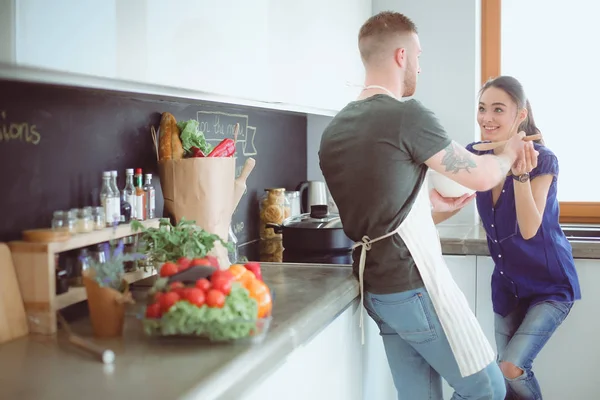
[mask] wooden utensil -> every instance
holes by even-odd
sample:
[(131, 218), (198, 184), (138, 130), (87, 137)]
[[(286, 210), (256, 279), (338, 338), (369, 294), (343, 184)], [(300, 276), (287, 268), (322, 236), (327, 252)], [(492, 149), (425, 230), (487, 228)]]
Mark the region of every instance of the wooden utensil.
[[(495, 149), (504, 145), (509, 141), (507, 140), (502, 140), (504, 141), (478, 143), (474, 145), (473, 144), (473, 149), (479, 151), (486, 151)], [(522, 140), (527, 142), (541, 139), (541, 134), (534, 134), (536, 135), (525, 136)]]
[(234, 193), (233, 210), (236, 209), (246, 189), (246, 181), (249, 175), (253, 169), (255, 165), (255, 160), (252, 158), (248, 158), (245, 163), (239, 177), (236, 178), (234, 182)]
[(24, 306), (10, 250), (8, 246), (4, 243), (0, 243), (0, 344), (29, 334), (29, 329)]
[(79, 336), (73, 333), (69, 325), (59, 311), (56, 311), (57, 317), (64, 329), (67, 334), (67, 339), (70, 343), (79, 348), (87, 352), (105, 364), (110, 364), (114, 363), (115, 359), (115, 355), (113, 351), (109, 349), (104, 349), (98, 346), (94, 343)]
[(71, 236), (68, 230), (56, 229), (34, 229), (30, 230), (26, 230), (22, 232), (22, 236), (24, 241), (39, 243), (44, 243), (61, 242), (69, 240)]

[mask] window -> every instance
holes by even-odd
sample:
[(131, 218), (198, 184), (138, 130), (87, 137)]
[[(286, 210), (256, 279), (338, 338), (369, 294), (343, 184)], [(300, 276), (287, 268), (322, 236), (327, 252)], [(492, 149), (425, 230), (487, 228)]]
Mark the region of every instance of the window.
[(600, 80), (593, 79), (597, 67), (596, 54), (590, 41), (590, 37), (600, 37), (600, 26), (593, 20), (600, 10), (600, 4), (584, 0), (571, 0), (568, 7), (549, 7), (546, 0), (482, 0), (482, 81), (501, 74), (514, 76), (521, 81), (530, 100), (534, 117), (547, 145), (559, 157), (560, 173), (558, 190), (561, 210), (560, 221), (576, 223), (600, 223), (600, 178), (595, 177), (597, 157), (595, 153), (600, 146), (600, 129), (594, 119), (596, 104), (595, 94), (600, 91)]

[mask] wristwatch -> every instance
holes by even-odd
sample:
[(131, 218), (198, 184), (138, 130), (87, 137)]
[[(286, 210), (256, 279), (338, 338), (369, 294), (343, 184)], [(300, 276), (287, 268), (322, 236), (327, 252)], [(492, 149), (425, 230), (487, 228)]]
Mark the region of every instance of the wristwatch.
[(520, 175), (514, 175), (513, 173), (513, 179), (521, 183), (525, 183), (525, 182), (529, 181), (530, 176), (529, 173), (525, 173)]

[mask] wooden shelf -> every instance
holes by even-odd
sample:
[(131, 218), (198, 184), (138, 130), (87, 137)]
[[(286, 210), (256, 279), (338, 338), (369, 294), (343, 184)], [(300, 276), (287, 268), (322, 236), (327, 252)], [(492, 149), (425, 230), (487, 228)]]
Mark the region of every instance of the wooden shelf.
[[(56, 310), (59, 310), (69, 306), (86, 300), (87, 298), (86, 292), (84, 287), (70, 287), (68, 292), (55, 296), (55, 301), (54, 306)], [(147, 271), (141, 270), (130, 272), (125, 274), (124, 278), (129, 284), (155, 275), (157, 271), (151, 270)]]
[[(70, 288), (69, 292), (56, 296), (56, 261), (58, 253), (85, 247), (137, 234), (132, 231), (130, 224), (124, 225), (113, 228), (107, 228), (97, 231), (75, 235), (66, 241), (49, 243), (38, 243), (23, 241), (15, 241), (9, 243), (18, 280), (29, 323), (30, 333), (55, 334), (57, 327), (55, 311), (87, 299), (85, 288), (81, 287)], [(155, 271), (147, 272), (140, 270), (127, 274), (125, 278), (131, 283), (153, 275)], [(159, 219), (142, 221), (142, 225), (147, 228), (159, 226)]]
[[(132, 230), (130, 224), (124, 224), (114, 228), (106, 228), (101, 230), (73, 235), (69, 240), (61, 242), (41, 243), (22, 241), (15, 241), (8, 243), (12, 251), (29, 251), (46, 252), (53, 254), (90, 246), (96, 244), (133, 235), (135, 234)], [(155, 227), (159, 227), (159, 219), (150, 219), (152, 220), (140, 221), (145, 228)]]

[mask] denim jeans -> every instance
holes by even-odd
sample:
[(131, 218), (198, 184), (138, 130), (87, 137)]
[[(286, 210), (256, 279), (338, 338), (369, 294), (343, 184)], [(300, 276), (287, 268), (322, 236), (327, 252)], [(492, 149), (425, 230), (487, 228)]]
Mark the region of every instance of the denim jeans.
[(541, 388), (532, 370), (532, 363), (551, 336), (568, 315), (573, 304), (572, 302), (565, 302), (545, 301), (535, 305), (528, 310), (526, 306), (520, 307), (505, 317), (495, 314), (495, 333), (499, 362), (507, 361), (524, 371), (522, 375), (513, 379), (505, 378), (507, 387), (507, 400), (542, 400)]
[(423, 288), (399, 293), (381, 294), (365, 293), (365, 307), (368, 313), (378, 325), (397, 392), (399, 400), (442, 400), (442, 377), (456, 390), (451, 399), (503, 400), (506, 392), (503, 376), (497, 364), (493, 362), (480, 372), (466, 377), (461, 377), (460, 371), (427, 291)]

